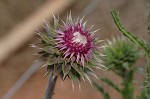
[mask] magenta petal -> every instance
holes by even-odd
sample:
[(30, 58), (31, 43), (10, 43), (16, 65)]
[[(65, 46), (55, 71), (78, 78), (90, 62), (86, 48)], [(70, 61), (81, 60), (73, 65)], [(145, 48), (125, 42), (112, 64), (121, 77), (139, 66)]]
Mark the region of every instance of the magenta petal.
[(71, 53), (70, 58), (71, 59), (75, 53), (73, 53), (75, 52)]
[(70, 55), (70, 53), (66, 53), (64, 57), (65, 58)]
[(84, 67), (84, 58), (82, 54), (81, 56), (81, 62)]
[(70, 49), (69, 47), (64, 54), (65, 54), (69, 53)]
[(88, 57), (87, 54), (84, 54), (85, 60), (88, 61)]
[(56, 32), (63, 35), (64, 33), (64, 32), (57, 30), (55, 30)]
[(63, 41), (63, 38), (56, 38), (55, 40), (59, 41)]
[(80, 53), (78, 53), (77, 56), (76, 61), (78, 62), (80, 58)]
[(61, 50), (63, 50), (67, 48), (67, 46), (65, 46), (60, 49)]

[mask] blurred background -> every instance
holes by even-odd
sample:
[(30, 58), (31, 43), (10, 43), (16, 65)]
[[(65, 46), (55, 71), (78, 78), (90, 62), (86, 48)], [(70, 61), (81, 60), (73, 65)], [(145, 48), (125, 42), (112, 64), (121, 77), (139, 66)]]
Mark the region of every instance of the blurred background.
[[(43, 23), (43, 19), (50, 20), (48, 21), (52, 22), (52, 13), (56, 15), (59, 13), (61, 18), (65, 19), (67, 12), (71, 10), (73, 18), (77, 18), (79, 16), (86, 15), (85, 19), (88, 19), (87, 27), (95, 24), (94, 30), (100, 28), (100, 38), (105, 40), (121, 34), (118, 30), (114, 23), (110, 12), (113, 10), (118, 10), (123, 23), (127, 30), (132, 32), (136, 35), (145, 39), (148, 40), (147, 30), (147, 26), (148, 6), (148, 0), (0, 0), (0, 98), (8, 91), (21, 76), (33, 63), (33, 61), (37, 59), (37, 56), (32, 55), (38, 51), (33, 48), (29, 48), (28, 45), (29, 44), (37, 42), (35, 34), (36, 28), (41, 29)], [(55, 95), (54, 93), (53, 99), (102, 99), (101, 94), (93, 87), (88, 84), (81, 83), (81, 91), (79, 91), (78, 84), (75, 84), (75, 91), (72, 90), (71, 83), (68, 79), (63, 82), (59, 79), (58, 79), (55, 90)], [(43, 99), (45, 89), (47, 81), (47, 77), (43, 77), (44, 73), (46, 72), (46, 68), (39, 68), (23, 85), (10, 99)], [(100, 71), (99, 75), (103, 76), (107, 76), (118, 83), (119, 83), (119, 78), (114, 75), (113, 73), (104, 71)], [(106, 85), (105, 87), (110, 93), (114, 99), (121, 99), (117, 92), (112, 89)], [(145, 68), (144, 65), (147, 62), (143, 59), (136, 65)], [(135, 82), (141, 81), (144, 78), (139, 76)], [(141, 88), (137, 87), (137, 95), (139, 92)]]

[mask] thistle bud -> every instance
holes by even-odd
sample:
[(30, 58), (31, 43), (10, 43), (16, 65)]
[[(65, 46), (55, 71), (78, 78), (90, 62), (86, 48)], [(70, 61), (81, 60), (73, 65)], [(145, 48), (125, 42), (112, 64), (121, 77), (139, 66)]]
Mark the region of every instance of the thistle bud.
[(108, 69), (115, 71), (115, 73), (116, 73), (122, 76), (127, 72), (125, 71), (130, 71), (128, 70), (132, 69), (133, 64), (137, 61), (139, 54), (138, 49), (137, 51), (137, 46), (136, 46), (130, 41), (129, 41), (126, 39), (122, 37), (117, 37), (119, 38), (113, 38), (113, 40), (111, 41), (107, 41), (109, 42), (105, 45), (108, 47), (104, 48), (103, 53), (105, 56), (103, 57), (103, 61), (105, 66), (109, 68)]
[(37, 53), (40, 55), (40, 59), (44, 61), (45, 63), (44, 67), (45, 66), (47, 66), (47, 72), (48, 72), (52, 71), (54, 75), (60, 76), (64, 81), (67, 76), (68, 78), (72, 80), (76, 79), (80, 81), (81, 79), (85, 80), (86, 78), (90, 83), (91, 81), (89, 75), (92, 75), (96, 77), (96, 75), (93, 69), (95, 68), (98, 69), (105, 68), (101, 63), (101, 54), (100, 52), (101, 48), (99, 44), (102, 40), (97, 39), (95, 35), (96, 31), (91, 31), (91, 28), (85, 28), (86, 22), (83, 22), (83, 18), (78, 18), (77, 20), (73, 20), (71, 15), (70, 13), (67, 17), (66, 22), (62, 21), (60, 22), (59, 18), (54, 17), (54, 26), (53, 26), (47, 21), (45, 21), (45, 28), (46, 32), (40, 32), (36, 33), (38, 34), (40, 38), (40, 42), (36, 45), (42, 49)]

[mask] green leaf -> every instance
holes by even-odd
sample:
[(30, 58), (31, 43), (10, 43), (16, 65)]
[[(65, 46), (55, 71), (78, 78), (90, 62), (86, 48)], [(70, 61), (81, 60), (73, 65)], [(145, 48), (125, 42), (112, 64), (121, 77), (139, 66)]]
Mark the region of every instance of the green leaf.
[(58, 60), (56, 59), (51, 58), (53, 57), (48, 57), (48, 58), (47, 62), (49, 66), (50, 65), (57, 64), (58, 62)]
[(48, 22), (45, 23), (46, 27), (46, 31), (49, 36), (54, 37), (56, 33), (54, 32), (55, 28)]
[(54, 69), (54, 65), (48, 65), (47, 68), (48, 71), (53, 71)]
[(49, 53), (54, 53), (55, 51), (53, 50), (55, 50), (53, 46), (46, 46), (42, 49), (46, 52)]
[(59, 15), (57, 19), (53, 14), (54, 22), (54, 26), (55, 30), (58, 29), (59, 25), (60, 25), (59, 22)]
[(64, 80), (69, 73), (71, 69), (71, 66), (63, 64), (62, 67), (63, 74), (63, 78)]
[(54, 72), (57, 76), (58, 75), (62, 72), (62, 64), (54, 64)]
[(79, 73), (73, 68), (71, 66), (71, 69), (68, 76), (69, 76), (69, 79), (74, 80), (78, 79), (80, 82), (80, 77), (81, 77)]
[(41, 38), (42, 40), (48, 44), (55, 44), (55, 42), (54, 38), (53, 38), (45, 33), (43, 32), (39, 34), (38, 34)]
[(79, 69), (76, 63), (74, 63), (71, 65), (73, 69), (77, 72), (78, 72), (79, 75), (83, 77), (84, 75), (83, 76), (83, 71), (79, 70)]

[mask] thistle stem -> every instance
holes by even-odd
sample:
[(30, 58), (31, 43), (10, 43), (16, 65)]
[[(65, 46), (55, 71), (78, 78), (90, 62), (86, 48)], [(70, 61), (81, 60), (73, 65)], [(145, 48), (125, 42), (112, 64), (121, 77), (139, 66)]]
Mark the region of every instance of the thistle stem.
[(124, 90), (122, 91), (124, 91), (122, 95), (123, 95), (123, 99), (135, 99), (133, 98), (134, 96), (134, 90), (133, 83), (131, 82), (129, 82), (124, 85)]
[(54, 90), (55, 86), (58, 76), (54, 76), (52, 72), (50, 72), (50, 73), (47, 86), (46, 89), (44, 99), (52, 99), (52, 95), (54, 94)]
[(148, 63), (147, 70), (147, 77), (146, 81), (147, 81), (145, 85), (146, 89), (146, 94), (148, 95), (146, 95), (149, 99), (150, 97), (150, 55), (148, 55), (147, 60), (147, 65)]
[(133, 82), (133, 78), (134, 70), (130, 70), (132, 71), (129, 71), (129, 74), (128, 72), (126, 78), (123, 79), (124, 85), (123, 83), (124, 87), (122, 91), (122, 93), (123, 99), (134, 99), (134, 86), (132, 80)]
[[(147, 74), (147, 82), (148, 84), (147, 93), (150, 98), (150, 83), (149, 85), (150, 81), (150, 52), (148, 52), (147, 59), (147, 66), (148, 64), (147, 68), (147, 72), (146, 70)], [(148, 18), (148, 33), (150, 36), (150, 0), (148, 0), (148, 11), (149, 9), (147, 20)], [(150, 47), (150, 39), (149, 42), (148, 47), (149, 45)], [(148, 48), (150, 49), (149, 47)]]

